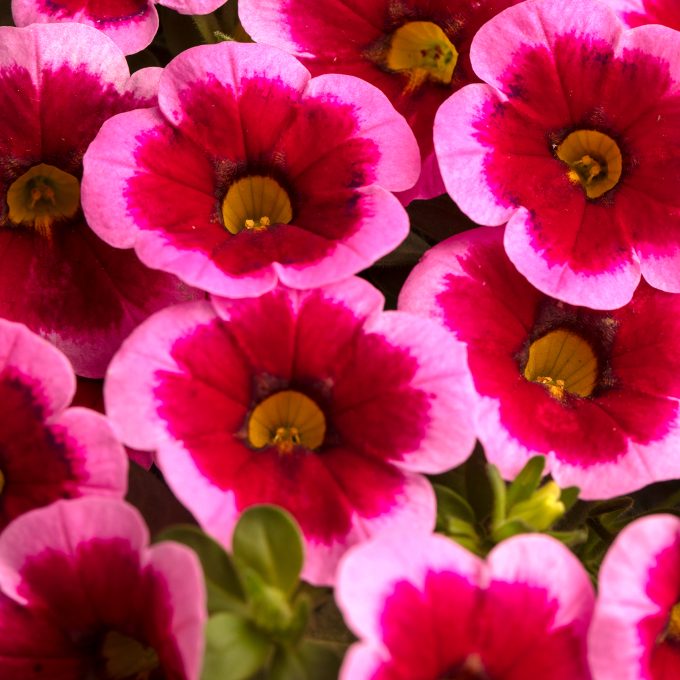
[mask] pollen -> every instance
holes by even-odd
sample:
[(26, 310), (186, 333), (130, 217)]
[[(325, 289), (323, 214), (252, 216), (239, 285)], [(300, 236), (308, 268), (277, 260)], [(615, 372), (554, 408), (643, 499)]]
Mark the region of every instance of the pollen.
[(666, 627), (661, 637), (661, 642), (668, 641), (676, 645), (680, 645), (680, 603), (676, 603), (672, 608), (670, 614)]
[(248, 421), (247, 435), (250, 445), (258, 449), (274, 446), (281, 455), (291, 454), (297, 447), (309, 450), (317, 450), (323, 443), (326, 431), (326, 420), (324, 414), (315, 401), (303, 393), (292, 390), (286, 390), (271, 395), (258, 404), (253, 410)]
[(588, 198), (593, 199), (598, 198), (616, 186), (620, 179), (622, 171), (622, 156), (619, 148), (615, 141), (607, 135), (595, 130), (577, 130), (568, 135), (556, 149), (557, 158), (568, 166), (567, 177), (575, 184), (580, 184), (584, 190)]
[(50, 240), (54, 223), (75, 216), (80, 206), (80, 184), (75, 177), (51, 165), (39, 164), (31, 168), (11, 184), (7, 192), (8, 220), (15, 226), (24, 226), (32, 229), (45, 238)]
[(274, 224), (286, 224), (291, 222), (293, 214), (290, 198), (284, 188), (275, 180), (269, 176), (253, 175), (244, 177), (231, 184), (222, 202), (222, 216), (224, 225), (230, 233), (237, 234), (245, 230), (249, 232), (260, 232), (265, 231)]
[(442, 29), (434, 23), (425, 21), (415, 21), (404, 24), (392, 34), (390, 44), (385, 56), (385, 67), (392, 72), (402, 73), (408, 77), (407, 91), (414, 91), (427, 80), (447, 85), (451, 82), (458, 57), (458, 52)]
[(532, 343), (529, 348), (529, 355), (523, 374), (527, 380), (543, 385), (552, 397), (560, 401), (564, 400), (567, 394), (579, 397), (590, 396), (598, 383), (598, 360), (590, 343), (575, 333), (561, 328), (548, 333)]

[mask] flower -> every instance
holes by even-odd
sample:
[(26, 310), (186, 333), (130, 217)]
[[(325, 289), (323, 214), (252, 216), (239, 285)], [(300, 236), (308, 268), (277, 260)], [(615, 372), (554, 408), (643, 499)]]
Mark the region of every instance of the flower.
[(314, 75), (325, 73), (343, 73), (358, 76), (380, 88), (409, 123), (419, 142), (423, 163), (421, 177), (415, 187), (401, 195), (404, 203), (416, 198), (429, 198), (445, 192), (433, 148), (432, 133), (435, 112), (442, 102), (454, 91), (466, 84), (478, 80), (469, 64), (469, 46), (475, 33), (489, 18), (519, 0), (483, 0), (473, 3), (466, 0), (405, 0), (398, 2), (387, 0), (367, 0), (355, 6), (340, 0), (329, 0), (321, 6), (313, 0), (288, 0), (284, 2), (263, 2), (259, 0), (239, 0), (239, 14), (246, 30), (256, 41), (279, 47), (301, 59)]
[(470, 680), (526, 680), (533, 677), (554, 680), (590, 680), (586, 657), (586, 636), (595, 598), (587, 573), (575, 557), (559, 541), (543, 535), (520, 535), (503, 542), (492, 550), (485, 562), (443, 536), (389, 534), (350, 550), (340, 565), (335, 597), (347, 623), (360, 640), (350, 648), (340, 673), (341, 680), (384, 680), (402, 678), (413, 680), (435, 680), (443, 677)]
[(674, 0), (604, 0), (619, 16), (628, 26), (633, 27), (649, 24), (658, 24), (667, 26), (674, 29), (680, 29), (680, 9)]
[[(85, 156), (83, 203), (87, 218), (101, 237), (118, 248), (134, 248), (147, 265), (177, 274), (184, 281), (212, 293), (238, 298), (270, 291), (278, 280), (294, 288), (307, 288), (339, 280), (366, 267), (400, 243), (408, 232), (408, 217), (399, 203), (386, 189), (405, 189), (412, 185), (418, 175), (418, 147), (406, 123), (377, 89), (350, 76), (331, 75), (310, 79), (308, 71), (293, 58), (273, 48), (229, 42), (187, 49), (167, 66), (160, 80), (159, 109), (130, 112), (107, 121)], [(106, 187), (98, 179), (107, 176)]]
[(478, 228), (447, 240), (428, 252), (406, 281), (398, 306), (439, 319), (467, 348), (468, 361), (478, 397), (477, 432), (489, 460), (498, 466), (505, 478), (513, 478), (532, 455), (543, 454), (547, 459), (547, 467), (560, 487), (578, 485), (583, 498), (608, 498), (632, 491), (652, 482), (680, 477), (680, 461), (676, 455), (680, 442), (680, 357), (677, 351), (677, 339), (680, 335), (680, 297), (654, 289), (642, 282), (628, 306), (607, 312), (568, 305), (537, 291), (513, 267), (503, 249), (503, 228)]
[(138, 511), (120, 500), (89, 498), (58, 502), (23, 515), (7, 527), (0, 537), (0, 675), (5, 678), (45, 677), (52, 680), (96, 677), (102, 680), (147, 679), (198, 680), (203, 648), (203, 627), (206, 620), (205, 592), (200, 564), (195, 554), (184, 546), (166, 541), (149, 547), (149, 534)]
[(303, 577), (314, 583), (332, 583), (337, 560), (349, 546), (392, 526), (407, 532), (434, 527), (435, 501), (431, 485), (416, 472), (443, 472), (466, 459), (475, 443), (468, 411), (471, 390), (461, 347), (433, 322), (398, 312), (381, 312), (383, 297), (364, 280), (351, 279), (314, 291), (297, 291), (281, 287), (256, 299), (216, 300), (175, 306), (155, 315), (133, 333), (112, 361), (104, 387), (106, 410), (126, 444), (139, 449), (156, 449), (156, 461), (177, 498), (187, 506), (204, 529), (228, 546), (240, 512), (254, 503), (274, 503), (289, 511), (301, 526), (308, 547)]
[(471, 64), (486, 84), (474, 84), (460, 90), (442, 105), (435, 120), (435, 145), (447, 190), (463, 211), (479, 224), (498, 225), (507, 222), (504, 245), (513, 264), (540, 290), (567, 303), (608, 310), (628, 303), (642, 275), (650, 285), (665, 291), (680, 292), (680, 197), (676, 189), (680, 181), (680, 157), (674, 152), (680, 141), (680, 34), (662, 26), (647, 26), (625, 31), (610, 8), (596, 2), (563, 3), (558, 0), (529, 0), (506, 10), (486, 24), (475, 37), (471, 49)]
[[(123, 55), (110, 40), (92, 28), (73, 24), (36, 25), (25, 28), (0, 27), (0, 166), (0, 255), (3, 265), (0, 271), (0, 317), (22, 322), (56, 344), (73, 363), (77, 373), (88, 377), (102, 377), (108, 360), (122, 340), (139, 321), (158, 308), (191, 296), (175, 278), (146, 269), (133, 254), (113, 249), (96, 237), (87, 225), (80, 207), (80, 180), (82, 172), (82, 156), (104, 120), (114, 113), (150, 104), (154, 97), (159, 69), (143, 69), (131, 77)], [(105, 187), (109, 182), (104, 176), (95, 180)]]
[(122, 497), (127, 490), (127, 457), (105, 417), (87, 409), (78, 407), (67, 408), (75, 393), (75, 375), (66, 357), (49, 343), (35, 335), (22, 325), (0, 319), (0, 401), (2, 408), (0, 419), (0, 529), (22, 513), (60, 499), (92, 494)]
[(34, 23), (69, 22), (77, 22), (95, 27), (114, 41), (124, 54), (131, 54), (139, 51), (151, 44), (160, 23), (155, 6), (156, 2), (184, 14), (208, 14), (224, 4), (226, 0), (99, 0), (95, 2), (88, 0), (12, 0), (12, 13), (16, 26), (27, 26)]
[(680, 519), (669, 515), (653, 515), (636, 520), (621, 531), (605, 557), (599, 572), (599, 593), (589, 637), (589, 656), (594, 680), (669, 680), (680, 675)]

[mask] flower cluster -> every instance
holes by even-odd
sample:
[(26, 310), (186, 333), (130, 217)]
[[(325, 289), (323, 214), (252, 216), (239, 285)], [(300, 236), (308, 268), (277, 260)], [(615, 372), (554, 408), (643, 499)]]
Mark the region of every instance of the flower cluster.
[(49, 0), (11, 0), (12, 25), (0, 25), (0, 564), (0, 678), (70, 680), (245, 680), (265, 677), (358, 680), (666, 680), (680, 676), (680, 92), (680, 12), (672, 0), (326, 0)]

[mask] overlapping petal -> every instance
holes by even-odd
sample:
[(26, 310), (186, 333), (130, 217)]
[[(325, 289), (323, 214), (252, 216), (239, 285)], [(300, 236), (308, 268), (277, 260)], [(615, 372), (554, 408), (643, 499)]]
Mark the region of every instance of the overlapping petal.
[[(679, 34), (663, 26), (649, 26), (627, 31), (604, 4), (561, 3), (550, 0), (531, 0), (511, 8), (489, 22), (477, 33), (470, 52), (474, 70), (488, 85), (471, 85), (454, 94), (441, 108), (435, 122), (435, 144), (448, 192), (472, 219), (490, 226), (508, 221), (505, 248), (516, 267), (543, 292), (569, 303), (607, 310), (629, 302), (642, 274), (654, 287), (673, 292), (680, 290), (676, 263), (680, 246), (676, 237), (680, 208), (675, 187), (680, 179), (680, 162), (672, 152), (680, 125)], [(580, 150), (573, 137), (580, 135), (586, 146)]]
[[(418, 150), (408, 126), (379, 91), (360, 80), (335, 74), (312, 79), (296, 60), (273, 48), (233, 43), (187, 49), (167, 67), (160, 82), (159, 111), (133, 111), (108, 120), (86, 154), (83, 202), (87, 217), (99, 235), (115, 247), (134, 248), (147, 265), (177, 274), (186, 282), (216, 294), (240, 297), (267, 292), (280, 280), (295, 288), (307, 288), (339, 280), (367, 266), (396, 246), (407, 235), (408, 216), (388, 190), (406, 189), (414, 182), (418, 171)], [(273, 195), (290, 209), (271, 212)], [(227, 213), (240, 215), (238, 223), (225, 222)], [(96, 179), (101, 175), (109, 178), (105, 191)]]
[[(118, 112), (151, 105), (154, 98), (159, 69), (144, 69), (131, 78), (123, 55), (109, 39), (90, 27), (67, 24), (0, 28), (0, 104), (5, 112), (0, 123), (0, 285), (0, 316), (21, 322), (51, 340), (68, 355), (80, 375), (102, 377), (109, 358), (123, 339), (140, 320), (162, 306), (195, 295), (172, 277), (147, 270), (133, 253), (115, 250), (96, 237), (83, 217), (76, 192), (69, 216), (51, 215), (46, 219), (30, 215), (31, 204), (25, 193), (31, 182), (30, 173), (44, 174), (42, 188), (48, 216), (52, 210), (47, 199), (59, 202), (63, 187), (54, 184), (56, 177), (67, 177), (71, 187), (78, 187), (82, 173), (82, 156), (104, 120)], [(108, 187), (108, 180), (98, 177), (96, 183)], [(14, 203), (8, 196), (14, 191)]]
[(3, 407), (0, 423), (0, 528), (28, 510), (46, 505), (58, 499), (92, 495), (123, 497), (127, 488), (127, 457), (106, 419), (98, 413), (79, 407), (68, 408), (75, 391), (75, 378), (69, 362), (59, 351), (21, 325), (0, 319), (0, 397)]
[[(609, 313), (571, 306), (549, 297), (532, 287), (514, 268), (503, 250), (503, 229), (480, 228), (452, 238), (432, 249), (414, 270), (399, 297), (402, 308), (437, 318), (466, 344), (469, 364), (478, 396), (477, 433), (489, 459), (498, 466), (507, 478), (513, 478), (532, 455), (546, 454), (550, 471), (561, 486), (578, 485), (584, 498), (607, 498), (631, 491), (653, 482), (677, 477), (680, 472), (675, 454), (678, 444), (678, 399), (680, 395), (676, 346), (680, 301), (673, 295), (655, 290), (642, 282), (629, 305)], [(592, 386), (581, 393), (554, 386), (566, 370), (559, 367), (570, 361), (566, 353), (554, 364), (555, 375), (525, 377), (530, 354), (537, 341), (556, 331), (593, 354)], [(658, 371), (661, 364), (670, 370)]]
[(519, 536), (497, 545), (485, 562), (444, 537), (410, 533), (405, 535), (387, 534), (354, 549), (340, 563), (336, 598), (350, 628), (359, 636), (360, 642), (350, 648), (339, 677), (349, 680), (410, 678), (428, 680), (444, 677), (489, 677), (499, 680), (521, 680), (531, 677), (577, 680), (590, 679), (586, 658), (586, 635), (595, 597), (585, 571), (573, 555), (556, 541), (544, 536)]
[(188, 548), (170, 542), (149, 547), (149, 534), (138, 512), (122, 501), (98, 498), (58, 502), (25, 515), (11, 523), (0, 536), (0, 607), (3, 627), (12, 631), (0, 641), (0, 670), (5, 677), (29, 678), (38, 673), (54, 679), (96, 676), (123, 677), (120, 669), (180, 680), (193, 680), (199, 677), (203, 646), (203, 628), (206, 618), (204, 585), (199, 561)]
[[(435, 503), (430, 485), (416, 472), (442, 472), (468, 457), (473, 441), (468, 407), (470, 387), (462, 350), (437, 324), (399, 312), (381, 313), (382, 300), (376, 289), (356, 278), (338, 284), (306, 293), (280, 287), (258, 298), (197, 303), (166, 309), (138, 328), (113, 361), (105, 385), (107, 411), (125, 442), (139, 449), (157, 449), (157, 460), (169, 484), (206, 530), (228, 545), (240, 511), (254, 503), (273, 502), (289, 510), (301, 525), (308, 550), (304, 576), (313, 582), (332, 583), (337, 560), (348, 546), (389, 528), (432, 529)], [(323, 423), (324, 431), (305, 441), (305, 427), (312, 417)], [(251, 430), (261, 418), (270, 419), (265, 442), (255, 438)], [(295, 405), (276, 415), (273, 404), (294, 392)]]

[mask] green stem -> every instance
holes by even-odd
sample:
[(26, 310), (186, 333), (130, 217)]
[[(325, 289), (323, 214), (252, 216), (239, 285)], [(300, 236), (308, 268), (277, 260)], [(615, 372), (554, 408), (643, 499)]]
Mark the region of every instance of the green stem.
[(211, 14), (201, 15), (194, 15), (192, 18), (199, 32), (206, 43), (211, 44), (218, 42), (215, 33), (221, 31), (221, 26), (215, 15), (212, 12)]

